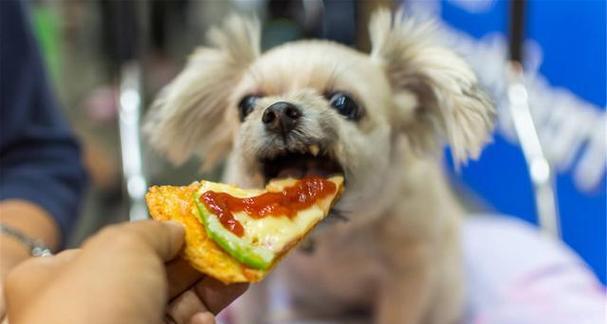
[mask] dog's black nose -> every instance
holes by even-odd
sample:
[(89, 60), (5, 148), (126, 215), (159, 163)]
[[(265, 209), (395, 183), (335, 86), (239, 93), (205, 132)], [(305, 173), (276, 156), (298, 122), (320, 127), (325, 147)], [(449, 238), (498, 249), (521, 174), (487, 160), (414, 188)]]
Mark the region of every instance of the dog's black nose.
[(296, 127), (302, 114), (301, 110), (291, 103), (285, 102), (276, 102), (265, 109), (265, 110), (262, 116), (262, 120), (268, 130), (285, 135), (286, 134)]

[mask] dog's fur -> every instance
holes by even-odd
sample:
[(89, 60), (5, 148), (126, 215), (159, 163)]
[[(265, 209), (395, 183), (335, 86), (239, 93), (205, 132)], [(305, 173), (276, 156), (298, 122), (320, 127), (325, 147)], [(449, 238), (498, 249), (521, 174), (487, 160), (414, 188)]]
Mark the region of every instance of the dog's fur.
[[(492, 131), (494, 109), (479, 87), (471, 69), (452, 52), (433, 43), (431, 24), (416, 24), (399, 13), (393, 16), (388, 10), (380, 10), (373, 17), (369, 28), (373, 52), (365, 54), (329, 41), (311, 40), (288, 43), (262, 54), (260, 50), (260, 29), (257, 21), (232, 16), (222, 27), (209, 31), (209, 46), (196, 50), (183, 72), (162, 91), (146, 121), (145, 130), (153, 146), (178, 164), (198, 154), (208, 167), (227, 159), (225, 181), (247, 187), (262, 187), (264, 181), (258, 159), (289, 150), (303, 150), (311, 143), (320, 143), (323, 151), (339, 162), (345, 173), (346, 191), (336, 207), (350, 222), (327, 226), (315, 234), (315, 251), (311, 254), (295, 252), (278, 268), (285, 275), (299, 312), (331, 315), (361, 308), (369, 310), (377, 323), (455, 323), (460, 316), (463, 294), (458, 233), (459, 219), (463, 212), (451, 193), (440, 167), (441, 146), (448, 144), (458, 164), (477, 156)], [(276, 101), (292, 102), (303, 110), (303, 120), (288, 144), (268, 134), (261, 121), (263, 110)], [(323, 94), (334, 90), (348, 91), (364, 109), (364, 116), (358, 121), (347, 120), (330, 107)], [(241, 123), (238, 117), (237, 103), (248, 94), (263, 94), (254, 111)], [(267, 323), (261, 301), (255, 300), (256, 314), (247, 313), (245, 323)]]

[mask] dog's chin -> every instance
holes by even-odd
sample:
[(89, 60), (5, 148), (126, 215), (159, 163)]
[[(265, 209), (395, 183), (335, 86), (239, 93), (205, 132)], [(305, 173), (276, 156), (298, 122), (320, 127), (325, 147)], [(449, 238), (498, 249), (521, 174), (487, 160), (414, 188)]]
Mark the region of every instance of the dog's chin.
[(308, 176), (314, 176), (329, 177), (335, 175), (343, 175), (344, 171), (340, 164), (328, 154), (320, 152), (316, 150), (312, 150), (312, 152), (290, 151), (283, 151), (272, 155), (272, 157), (264, 157), (260, 158), (261, 168), (265, 183), (277, 178), (294, 178), (299, 179)]

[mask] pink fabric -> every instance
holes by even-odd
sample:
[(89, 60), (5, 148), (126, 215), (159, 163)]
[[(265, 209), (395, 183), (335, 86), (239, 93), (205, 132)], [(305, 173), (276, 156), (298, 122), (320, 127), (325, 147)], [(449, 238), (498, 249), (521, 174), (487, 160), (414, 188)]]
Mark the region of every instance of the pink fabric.
[[(463, 323), (474, 324), (593, 324), (607, 323), (607, 297), (605, 289), (583, 261), (564, 243), (545, 236), (534, 227), (517, 219), (493, 215), (484, 215), (465, 218), (462, 230), (462, 240), (467, 287), (467, 299), (466, 316)], [(270, 285), (270, 312), (276, 314), (287, 311), (289, 307), (289, 296), (279, 280), (271, 280)], [(220, 323), (229, 324), (229, 310), (222, 315)]]
[(487, 324), (532, 324), (540, 323), (563, 324), (591, 324), (606, 323), (606, 297), (605, 290), (596, 277), (573, 251), (560, 241), (553, 240), (526, 223), (512, 218), (493, 216), (469, 218), (464, 224), (462, 237), (465, 259), (465, 267), (468, 283), (468, 306), (466, 323)]

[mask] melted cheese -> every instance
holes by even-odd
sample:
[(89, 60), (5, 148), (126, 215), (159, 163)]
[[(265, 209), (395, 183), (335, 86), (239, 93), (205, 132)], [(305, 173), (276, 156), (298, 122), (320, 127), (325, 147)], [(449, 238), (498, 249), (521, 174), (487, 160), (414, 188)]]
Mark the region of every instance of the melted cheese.
[[(258, 219), (252, 218), (244, 212), (234, 213), (234, 218), (240, 222), (243, 226), (245, 231), (241, 239), (253, 246), (261, 247), (269, 250), (275, 253), (279, 253), (289, 245), (293, 240), (298, 238), (306, 233), (326, 215), (334, 197), (338, 192), (319, 200), (313, 205), (306, 209), (300, 211), (292, 218), (282, 215), (274, 215)], [(246, 190), (224, 184), (208, 182), (204, 182), (202, 187), (199, 192), (213, 191), (218, 192), (224, 192), (239, 198), (244, 198), (256, 196), (264, 192), (264, 190)], [(283, 179), (272, 181), (267, 187), (268, 191), (277, 192), (286, 187), (292, 186), (296, 181), (295, 179)], [(336, 184), (339, 192), (343, 181), (343, 177), (333, 177), (328, 179)]]

